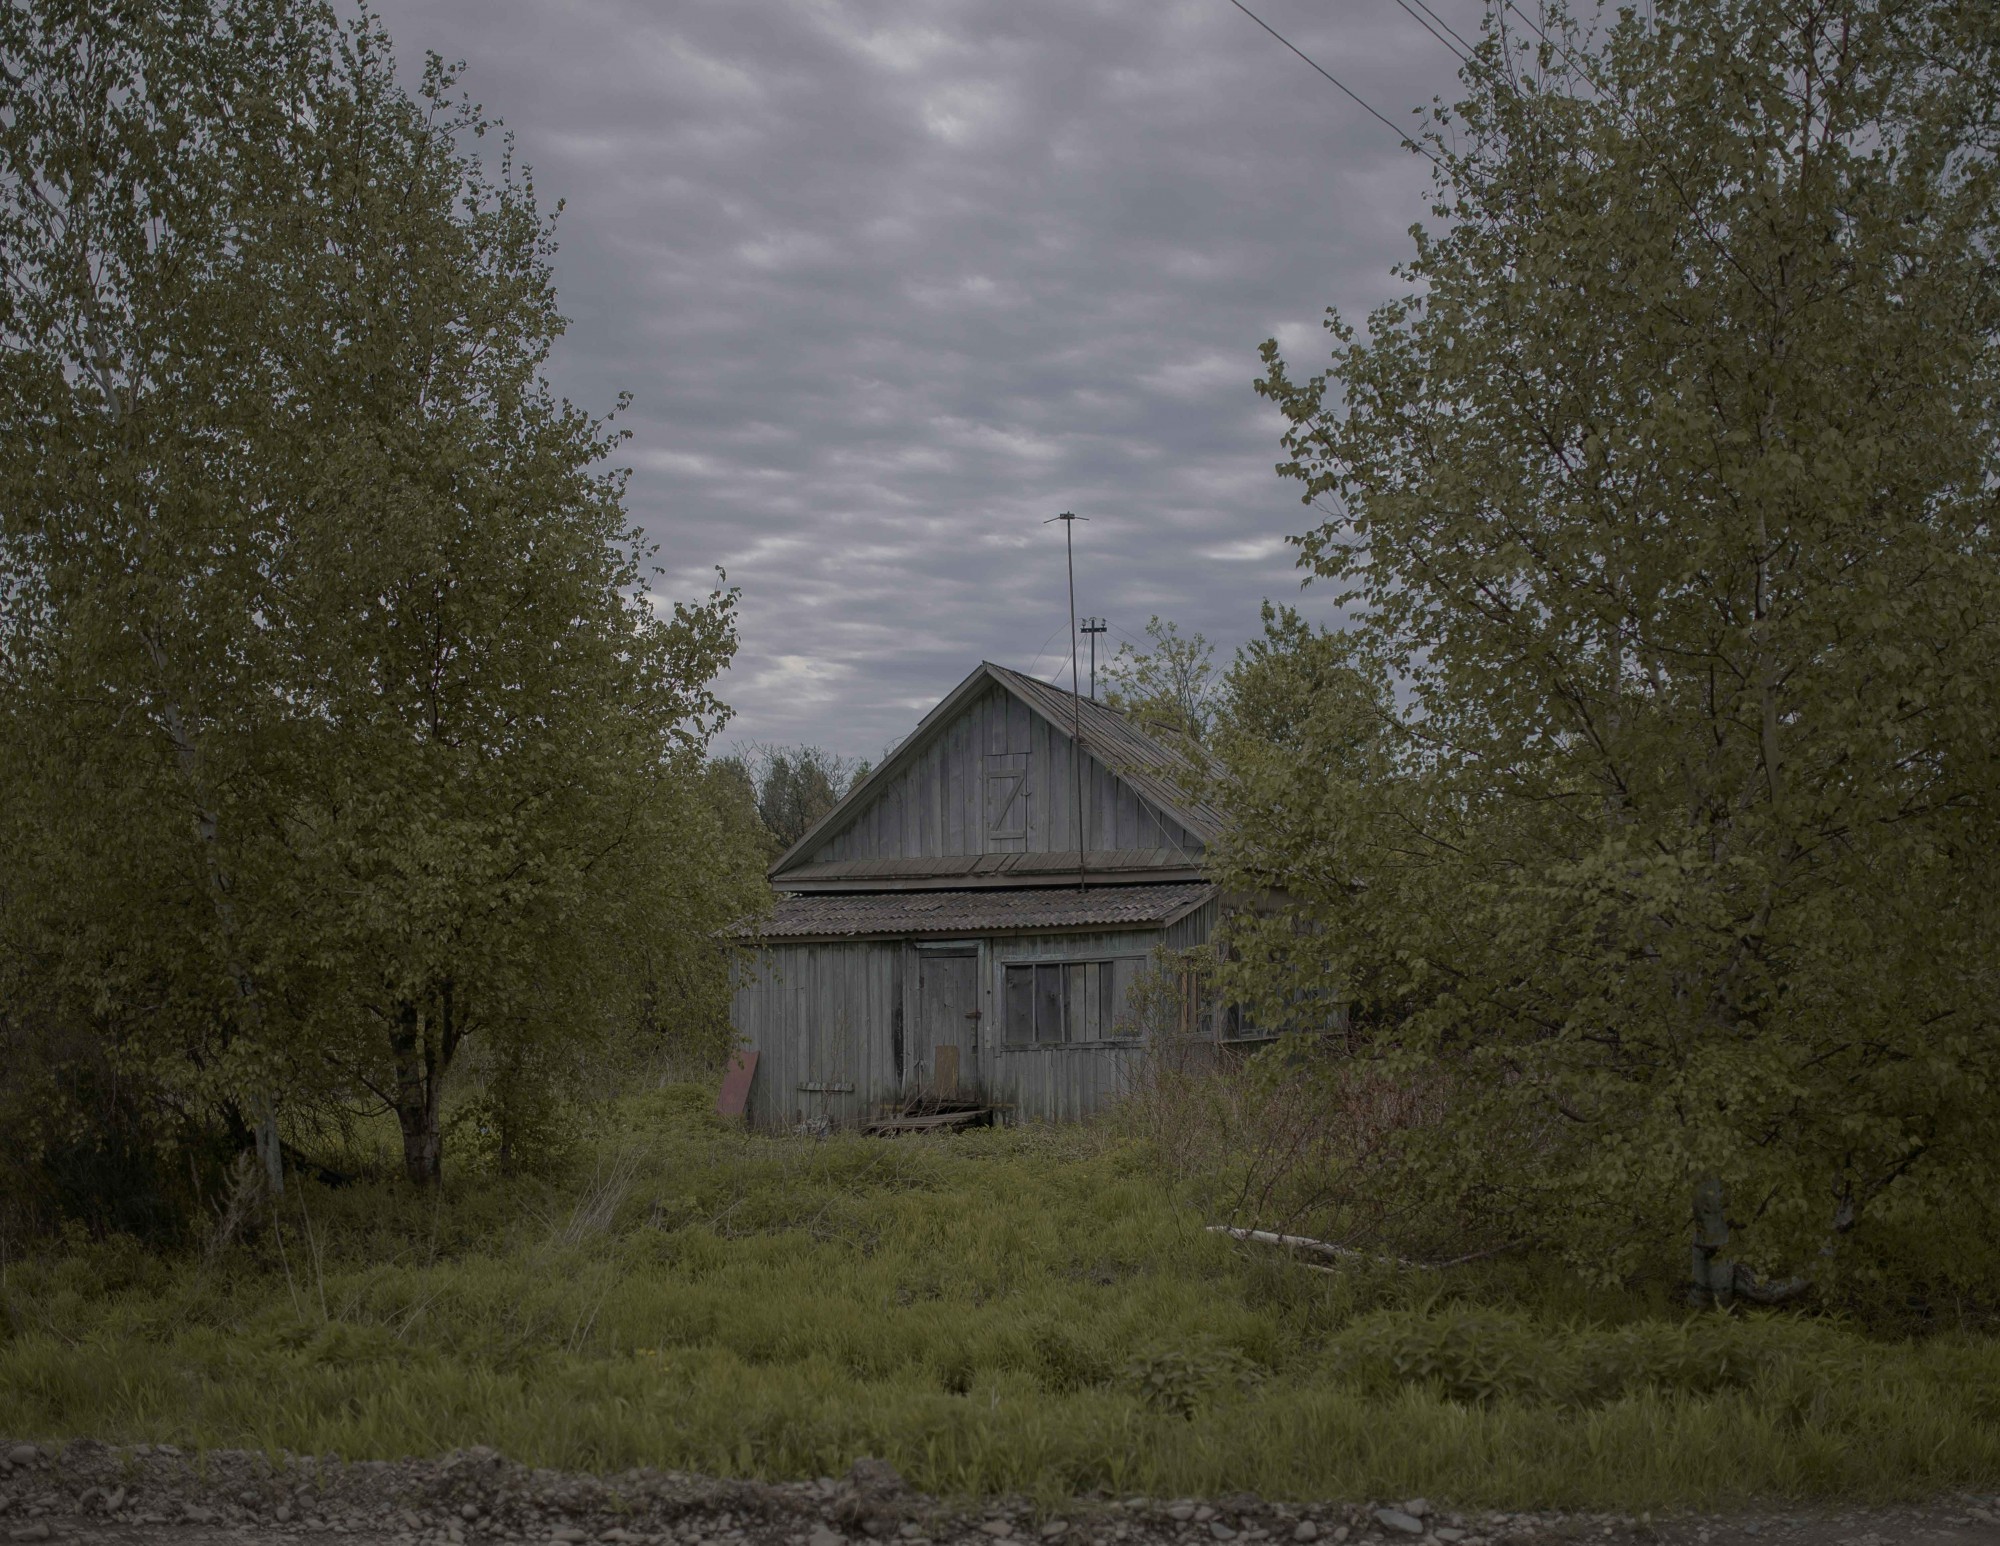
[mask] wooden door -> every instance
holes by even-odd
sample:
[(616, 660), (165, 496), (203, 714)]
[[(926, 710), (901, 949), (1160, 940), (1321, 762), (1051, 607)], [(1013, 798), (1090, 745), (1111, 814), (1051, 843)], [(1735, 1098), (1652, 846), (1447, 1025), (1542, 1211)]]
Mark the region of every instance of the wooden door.
[(919, 1044), (928, 1048), (928, 1068), (925, 1093), (944, 1098), (977, 1098), (979, 1091), (979, 1004), (976, 952), (947, 954), (922, 951), (919, 957)]

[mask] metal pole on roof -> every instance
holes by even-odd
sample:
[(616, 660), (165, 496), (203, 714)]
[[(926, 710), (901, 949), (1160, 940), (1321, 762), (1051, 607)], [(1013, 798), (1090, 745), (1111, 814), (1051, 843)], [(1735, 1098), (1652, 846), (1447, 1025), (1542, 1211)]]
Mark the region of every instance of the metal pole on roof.
[(1107, 623), (1103, 617), (1086, 617), (1081, 624), (1081, 632), (1090, 638), (1090, 700), (1095, 702), (1095, 686), (1097, 637), (1107, 631)]
[(1079, 656), (1074, 581), (1073, 544), (1073, 527), (1078, 520), (1087, 519), (1070, 512), (1064, 512), (1044, 523), (1063, 522), (1065, 534), (1070, 626), (1072, 649), (1072, 693), (1073, 727), (1072, 758), (1075, 786), (1075, 828), (1078, 845), (1078, 891), (1086, 889), (1086, 855), (1085, 814), (1083, 798), (1083, 751), (1080, 722), (1082, 696), (1079, 675)]

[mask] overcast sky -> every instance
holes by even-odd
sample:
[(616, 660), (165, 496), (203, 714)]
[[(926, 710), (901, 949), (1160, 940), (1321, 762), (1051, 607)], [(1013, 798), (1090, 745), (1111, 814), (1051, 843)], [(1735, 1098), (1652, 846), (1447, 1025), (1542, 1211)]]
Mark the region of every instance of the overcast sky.
[[(630, 511), (659, 545), (666, 594), (700, 594), (719, 564), (742, 590), (742, 650), (722, 689), (738, 712), (727, 739), (817, 743), (845, 755), (877, 756), (981, 658), (1067, 680), (1067, 609), (1058, 511), (1078, 512), (1078, 610), (1107, 617), (1112, 647), (1160, 613), (1230, 649), (1254, 632), (1264, 597), (1328, 609), (1299, 583), (1284, 536), (1311, 524), (1294, 485), (1280, 480), (1277, 416), (1253, 392), (1259, 341), (1276, 335), (1295, 366), (1319, 366), (1327, 305), (1355, 319), (1397, 292), (1390, 270), (1429, 203), (1428, 165), (1226, 0), (377, 0), (406, 66), (431, 49), (468, 64), (468, 89), (513, 130), (545, 201), (563, 200), (557, 282), (572, 327), (552, 367), (563, 393), (598, 410), (630, 390)], [(1457, 60), (1392, 0), (1249, 0), (1253, 10), (1392, 119), (1457, 90)], [(1430, 0), (1465, 36), (1475, 35), (1482, 0)]]

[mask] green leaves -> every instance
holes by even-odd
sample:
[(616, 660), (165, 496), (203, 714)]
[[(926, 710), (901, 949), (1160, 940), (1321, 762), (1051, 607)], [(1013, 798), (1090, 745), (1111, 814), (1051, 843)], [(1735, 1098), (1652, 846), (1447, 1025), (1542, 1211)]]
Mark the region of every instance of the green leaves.
[(1146, 629), (1151, 648), (1141, 649), (1126, 642), (1104, 666), (1104, 702), (1146, 727), (1148, 732), (1185, 746), (1198, 746), (1209, 732), (1216, 713), (1219, 683), (1212, 662), (1213, 648), (1201, 634), (1182, 635), (1175, 624), (1156, 615), (1149, 619)]
[[(2000, 306), (1988, 267), (2000, 224), (1990, 128), (2000, 107), (2000, 25), (1950, 4), (1848, 1), (1804, 12), (1771, 0), (1725, 0), (1619, 16), (1593, 46), (1561, 17), (1518, 89), (1474, 70), (1438, 187), (1439, 228), (1419, 237), (1410, 298), (1376, 312), (1363, 338), (1335, 320), (1330, 371), (1296, 380), (1269, 343), (1262, 390), (1288, 417), (1286, 473), (1343, 513), (1301, 536), (1303, 558), (1357, 610), (1353, 651), (1398, 684), (1364, 767), (1327, 756), (1327, 744), (1241, 741), (1225, 756), (1248, 813), (1226, 866), (1290, 894), (1328, 982), (1343, 979), (1374, 1056), (1447, 1058), (1468, 1074), (1450, 1129), (1411, 1139), (1411, 1183), (1447, 1196), (1493, 1176), (1526, 1226), (1599, 1272), (1665, 1260), (1697, 1176), (1725, 1177), (1743, 1250), (1761, 1266), (1878, 1264), (1900, 1209), (1991, 1237), (1992, 1149), (1981, 1104), (2000, 1069), (1990, 954), (1996, 940), (1993, 736), (2000, 731), (2000, 555), (1994, 549)], [(1325, 646), (1294, 637), (1274, 646), (1298, 659)], [(1860, 1222), (1835, 1229), (1844, 1198)]]
[(703, 756), (727, 714), (712, 685), (734, 650), (734, 592), (666, 606), (647, 591), (654, 555), (630, 528), (610, 424), (552, 396), (540, 369), (561, 326), (550, 271), (553, 231), (524, 172), (436, 59), (406, 92), (379, 24), (301, 0), (178, 0), (168, 8), (37, 1), (0, 18), (0, 65), (15, 82), (0, 132), (0, 621), (0, 788), (21, 840), (0, 859), (0, 922), (22, 963), (0, 1010), (90, 1024), (170, 1100), (225, 1119), (275, 1089), (300, 1112), (365, 1097), (392, 1100), (434, 1141), (438, 1095), (461, 1047), (490, 1050), (499, 1068), (562, 1063), (507, 1051), (548, 1041), (577, 1050), (666, 1012), (675, 1030), (717, 1038), (727, 963), (716, 932), (761, 904), (757, 859), (704, 790)]

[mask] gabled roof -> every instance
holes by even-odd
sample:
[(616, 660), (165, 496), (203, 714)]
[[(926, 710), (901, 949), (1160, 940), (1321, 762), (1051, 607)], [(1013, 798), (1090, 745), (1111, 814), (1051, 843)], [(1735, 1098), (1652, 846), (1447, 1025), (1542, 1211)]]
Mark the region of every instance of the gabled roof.
[(1159, 811), (1209, 845), (1218, 840), (1223, 830), (1223, 813), (1208, 802), (1190, 799), (1180, 783), (1189, 768), (1183, 755), (1140, 730), (1118, 712), (1095, 701), (990, 662), (982, 662), (921, 720), (888, 757), (771, 864), (768, 874), (775, 880), (838, 830), (906, 768), (931, 739), (989, 685), (998, 685), (1067, 738), (1080, 728), (1082, 746)]
[(1224, 824), (1223, 812), (1206, 802), (1190, 799), (1183, 782), (1192, 770), (1184, 754), (1152, 737), (1117, 710), (1035, 678), (985, 662), (983, 669), (1066, 735), (1072, 732), (1073, 717), (1080, 722), (1083, 743), (1103, 764), (1144, 795), (1159, 811), (1172, 817), (1207, 844), (1220, 840)]

